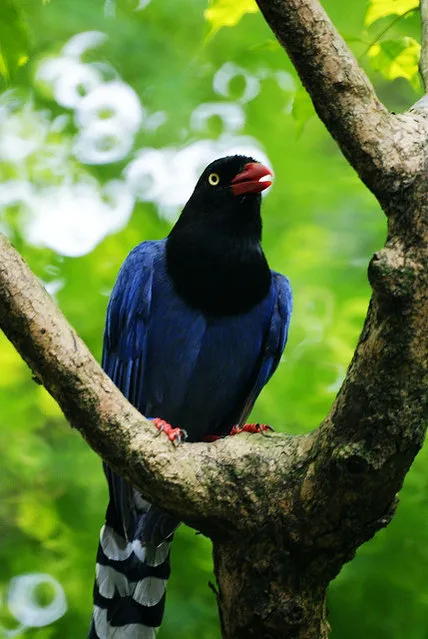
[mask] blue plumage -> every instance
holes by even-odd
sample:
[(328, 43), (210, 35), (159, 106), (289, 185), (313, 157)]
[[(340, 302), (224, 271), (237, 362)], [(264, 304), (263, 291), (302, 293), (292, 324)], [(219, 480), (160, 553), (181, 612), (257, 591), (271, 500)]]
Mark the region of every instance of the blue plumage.
[[(237, 156), (217, 161), (204, 172), (181, 218), (190, 218), (190, 236), (199, 239), (189, 244), (189, 223), (184, 225), (185, 240), (180, 235), (180, 226), (165, 240), (143, 242), (130, 253), (120, 272), (108, 306), (104, 341), (103, 368), (135, 407), (148, 417), (160, 417), (173, 425), (186, 429), (189, 441), (199, 441), (208, 435), (228, 435), (233, 425), (243, 425), (258, 395), (277, 367), (286, 342), (291, 311), (291, 291), (287, 277), (269, 271), (260, 248), (260, 200), (252, 167), (260, 174), (260, 166), (251, 159)], [(179, 522), (174, 516), (148, 503), (122, 479), (105, 466), (109, 484), (110, 500), (97, 558), (97, 576), (94, 593), (95, 605), (90, 637), (125, 639), (154, 637), (154, 628), (160, 625), (165, 598), (165, 584), (169, 574), (169, 545), (174, 530)], [(213, 175), (213, 166), (221, 181), (226, 166), (227, 180), (223, 193), (213, 190), (213, 219), (216, 213), (216, 198), (230, 198), (240, 215), (244, 211), (242, 239), (229, 230), (229, 240), (223, 239), (224, 223), (208, 228), (213, 248), (201, 241), (200, 218), (195, 212), (202, 199), (207, 197), (204, 175)], [(210, 274), (206, 278), (209, 295), (198, 305), (198, 277), (205, 272)], [(245, 171), (250, 175), (246, 192), (241, 177), (237, 196), (230, 191), (234, 176), (246, 176)], [(217, 277), (211, 268), (217, 258), (222, 264)], [(218, 299), (214, 313), (209, 306), (211, 299)], [(249, 292), (236, 299), (236, 293), (247, 288)], [(180, 280), (180, 268), (187, 269), (184, 279)], [(186, 289), (189, 272), (193, 280)], [(205, 249), (198, 253), (201, 243)]]

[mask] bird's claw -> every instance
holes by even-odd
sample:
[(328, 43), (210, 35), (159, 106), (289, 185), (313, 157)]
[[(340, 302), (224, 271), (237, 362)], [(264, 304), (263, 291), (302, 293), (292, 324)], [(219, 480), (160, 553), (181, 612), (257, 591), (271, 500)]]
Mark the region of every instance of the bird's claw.
[(174, 427), (164, 420), (160, 418), (153, 418), (152, 421), (155, 426), (159, 431), (156, 435), (160, 435), (162, 432), (166, 434), (169, 440), (177, 445), (186, 440), (188, 436), (187, 431), (178, 427)]
[(250, 424), (245, 424), (241, 427), (234, 425), (229, 434), (230, 436), (238, 434), (243, 432), (254, 433), (259, 433), (263, 434), (268, 431), (273, 431), (272, 427), (266, 424), (254, 423)]

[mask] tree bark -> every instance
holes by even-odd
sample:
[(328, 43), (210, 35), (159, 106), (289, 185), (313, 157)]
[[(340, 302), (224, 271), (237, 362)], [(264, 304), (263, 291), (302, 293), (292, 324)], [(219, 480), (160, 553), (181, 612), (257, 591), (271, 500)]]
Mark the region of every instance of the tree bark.
[(307, 639), (327, 639), (330, 628), (326, 620), (326, 589), (305, 565), (305, 558), (300, 556), (297, 548), (289, 547), (283, 543), (283, 538), (267, 533), (261, 538), (256, 536), (243, 542), (237, 538), (214, 544), (214, 569), (219, 586), (218, 601), (221, 614), (222, 636), (235, 639), (277, 639), (281, 637)]
[(265, 16), (293, 60), (319, 114), (358, 173), (380, 201), (389, 221), (386, 245), (373, 256), (368, 270), (373, 293), (366, 321), (348, 373), (328, 416), (311, 435), (291, 437), (279, 434), (235, 436), (210, 444), (202, 443), (174, 446), (165, 438), (156, 436), (155, 428), (130, 405), (104, 373), (5, 237), (0, 236), (0, 326), (58, 403), (72, 426), (78, 429), (95, 451), (139, 489), (143, 496), (168, 509), (212, 538), (223, 639), (286, 637), (300, 639), (328, 637), (325, 604), (326, 587), (361, 544), (389, 522), (396, 506), (396, 494), (424, 438), (427, 419), (428, 365), (428, 117), (424, 99), (406, 114), (394, 116), (379, 102), (370, 83), (316, 0), (257, 0)]

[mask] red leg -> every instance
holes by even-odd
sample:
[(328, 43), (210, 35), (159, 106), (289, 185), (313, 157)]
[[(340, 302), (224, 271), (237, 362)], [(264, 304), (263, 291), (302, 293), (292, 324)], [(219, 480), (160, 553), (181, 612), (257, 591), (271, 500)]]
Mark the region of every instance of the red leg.
[(160, 418), (154, 418), (151, 420), (156, 427), (159, 431), (159, 435), (163, 431), (167, 436), (171, 442), (176, 442), (178, 446), (181, 442), (187, 438), (187, 432), (183, 429), (176, 427), (172, 427), (169, 423), (164, 420)]
[(265, 424), (254, 423), (252, 424), (245, 424), (241, 427), (235, 426), (230, 431), (229, 435), (235, 435), (243, 432), (254, 433), (263, 433), (267, 431), (273, 431), (273, 428)]

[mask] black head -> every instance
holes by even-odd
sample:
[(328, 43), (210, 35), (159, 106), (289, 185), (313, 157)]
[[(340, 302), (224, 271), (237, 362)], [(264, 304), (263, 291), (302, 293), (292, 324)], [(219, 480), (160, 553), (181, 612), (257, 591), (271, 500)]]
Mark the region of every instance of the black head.
[(234, 230), (243, 235), (255, 224), (260, 227), (259, 221), (261, 198), (260, 193), (272, 184), (270, 180), (272, 173), (267, 167), (250, 157), (237, 155), (221, 158), (209, 164), (200, 177), (190, 198), (185, 206), (176, 227), (189, 224), (198, 226), (202, 224), (208, 228), (215, 226), (221, 226), (225, 232)]
[(222, 158), (214, 161), (205, 169), (196, 185), (194, 194), (203, 192), (212, 197), (218, 197), (222, 194), (231, 194), (236, 197), (243, 195), (254, 194), (259, 194), (273, 182), (265, 179), (273, 174), (268, 168), (250, 157), (236, 155)]
[(167, 240), (167, 268), (178, 294), (190, 305), (213, 315), (228, 315), (246, 312), (263, 299), (269, 290), (271, 274), (260, 245), (261, 234), (260, 193), (272, 183), (267, 178), (273, 174), (269, 169), (250, 157), (236, 155), (219, 159), (211, 163), (204, 171), (196, 184), (195, 189)]

